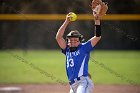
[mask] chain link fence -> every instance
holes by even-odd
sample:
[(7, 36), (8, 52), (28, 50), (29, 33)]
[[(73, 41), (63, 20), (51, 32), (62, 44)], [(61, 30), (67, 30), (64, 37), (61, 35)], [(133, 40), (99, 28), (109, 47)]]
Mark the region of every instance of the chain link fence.
[[(0, 0), (0, 13), (3, 14), (21, 14), (20, 16), (24, 18), (25, 18), (25, 20), (12, 20), (14, 21), (6, 20), (0, 20), (0, 49), (57, 49), (59, 48), (56, 42), (55, 37), (57, 31), (63, 22), (63, 20), (56, 20), (52, 21), (46, 20), (42, 21), (42, 20), (35, 21), (31, 20), (26, 20), (25, 14), (66, 14), (71, 11), (72, 11), (79, 14), (91, 14), (92, 12), (89, 6), (90, 2), (90, 0), (35, 0), (37, 1), (31, 0)], [(139, 39), (140, 35), (139, 28), (140, 21), (128, 21), (130, 20), (125, 21), (121, 21), (117, 20), (119, 21), (103, 21), (102, 24), (102, 39), (100, 43), (98, 45), (97, 49), (140, 49)], [(138, 0), (104, 0), (102, 1), (108, 2), (109, 7), (108, 14), (140, 14), (140, 1)], [(90, 20), (84, 21), (80, 20), (75, 22), (74, 22), (68, 26), (66, 30), (65, 35), (70, 31), (75, 29), (80, 31), (80, 33), (84, 35), (85, 40), (87, 40), (91, 38), (94, 34), (93, 35), (94, 27), (94, 20)]]

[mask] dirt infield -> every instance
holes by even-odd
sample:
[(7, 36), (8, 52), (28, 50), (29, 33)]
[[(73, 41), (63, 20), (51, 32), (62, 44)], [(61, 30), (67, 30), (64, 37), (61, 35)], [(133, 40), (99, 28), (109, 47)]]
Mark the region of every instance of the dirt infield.
[[(14, 91), (16, 92), (6, 92), (0, 91), (0, 93), (69, 93), (69, 85), (52, 84), (0, 84), (0, 88), (7, 87), (18, 87), (22, 89), (20, 92)], [(127, 85), (95, 85), (94, 93), (140, 93), (140, 85), (135, 86)]]

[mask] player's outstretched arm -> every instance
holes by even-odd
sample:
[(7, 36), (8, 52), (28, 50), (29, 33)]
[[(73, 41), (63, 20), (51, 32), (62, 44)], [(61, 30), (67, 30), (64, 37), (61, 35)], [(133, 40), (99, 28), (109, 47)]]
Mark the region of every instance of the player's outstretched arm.
[(94, 0), (91, 2), (91, 6), (93, 13), (93, 14), (95, 21), (95, 29), (94, 33), (95, 33), (94, 37), (93, 37), (90, 39), (92, 44), (92, 47), (94, 47), (98, 42), (101, 38), (101, 29), (100, 20), (105, 14), (106, 16), (107, 9), (108, 11), (108, 7), (107, 3), (103, 2), (101, 1), (103, 0)]
[(66, 19), (65, 21), (59, 29), (56, 35), (56, 39), (59, 45), (62, 49), (65, 49), (66, 47), (66, 42), (64, 38), (63, 39), (64, 32), (67, 26), (70, 22), (70, 16), (68, 15), (67, 14)]
[(95, 24), (94, 37), (93, 36), (90, 40), (93, 48), (97, 43), (98, 43), (101, 38), (101, 30), (100, 19), (96, 19), (95, 17)]

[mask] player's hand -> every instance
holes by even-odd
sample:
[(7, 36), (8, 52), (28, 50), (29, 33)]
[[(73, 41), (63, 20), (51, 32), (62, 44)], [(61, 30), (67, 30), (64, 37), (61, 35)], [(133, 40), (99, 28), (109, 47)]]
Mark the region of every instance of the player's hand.
[(69, 12), (66, 16), (66, 20), (64, 21), (71, 22), (70, 19), (71, 17)]
[(93, 13), (93, 15), (97, 21), (98, 20), (102, 18), (100, 17), (104, 17), (102, 16), (106, 15), (106, 13), (108, 9), (107, 3), (102, 2), (102, 0), (93, 0), (90, 6), (91, 6)]

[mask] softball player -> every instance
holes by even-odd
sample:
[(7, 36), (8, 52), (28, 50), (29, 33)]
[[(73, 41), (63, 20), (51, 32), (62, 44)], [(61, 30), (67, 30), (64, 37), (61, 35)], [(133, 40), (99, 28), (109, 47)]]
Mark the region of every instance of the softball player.
[(93, 0), (91, 4), (91, 7), (93, 11), (93, 15), (95, 20), (95, 29), (94, 33), (95, 33), (93, 37), (86, 42), (82, 43), (83, 39), (83, 36), (77, 31), (72, 31), (67, 35), (66, 40), (66, 42), (63, 37), (66, 28), (71, 21), (70, 20), (71, 16), (68, 14), (66, 17), (66, 19), (62, 26), (60, 27), (56, 35), (56, 39), (58, 43), (62, 50), (62, 53), (64, 53), (66, 57), (66, 68), (67, 76), (69, 81), (70, 87), (70, 93), (92, 93), (93, 91), (93, 87), (94, 87), (93, 83), (90, 78), (90, 76), (88, 72), (88, 63), (90, 55), (90, 53), (94, 48), (97, 43), (98, 43), (101, 38), (101, 33), (100, 18), (105, 15), (106, 12), (108, 8), (107, 4), (106, 4), (100, 0)]
[(70, 22), (70, 16), (67, 15), (65, 22), (63, 24), (58, 31), (56, 37), (56, 39), (58, 43), (62, 50), (62, 54), (63, 52), (66, 56), (66, 69), (69, 82), (71, 89), (70, 88), (70, 93), (92, 93), (94, 85), (89, 77), (88, 68), (88, 63), (90, 55), (90, 53), (94, 48), (94, 47), (101, 38), (101, 30), (100, 21), (99, 19), (95, 20), (95, 36), (91, 38), (91, 39), (84, 43), (80, 43), (83, 41), (83, 36), (77, 31), (71, 31), (67, 36), (67, 40), (65, 41), (63, 37), (64, 32), (66, 27), (67, 27)]
[(56, 39), (58, 43), (62, 50), (62, 53), (64, 53), (66, 57), (66, 68), (67, 76), (69, 81), (70, 87), (70, 93), (93, 93), (93, 90), (94, 86), (92, 81), (91, 80), (88, 70), (88, 65), (90, 54), (90, 53), (94, 48), (97, 43), (98, 43), (101, 38), (101, 33), (100, 18), (106, 14), (108, 8), (107, 4), (106, 4), (100, 0), (93, 0), (91, 4), (91, 7), (93, 11), (93, 15), (95, 20), (95, 27), (94, 36), (86, 42), (82, 43), (83, 39), (83, 36), (77, 31), (72, 31), (67, 35), (66, 40), (66, 42), (63, 37), (66, 28), (71, 21), (70, 22), (70, 18), (69, 13), (66, 17), (66, 19), (62, 26), (59, 29), (56, 35)]

